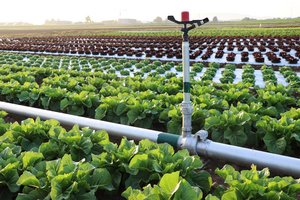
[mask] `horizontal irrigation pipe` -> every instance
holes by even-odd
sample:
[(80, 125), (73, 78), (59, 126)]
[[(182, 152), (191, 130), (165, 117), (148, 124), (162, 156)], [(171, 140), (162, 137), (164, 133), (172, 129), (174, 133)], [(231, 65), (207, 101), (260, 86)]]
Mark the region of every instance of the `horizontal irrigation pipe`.
[(219, 159), (247, 165), (254, 164), (263, 167), (268, 167), (273, 170), (289, 175), (300, 177), (300, 159), (250, 149), (214, 142), (210, 140), (199, 140), (198, 137), (190, 137), (195, 141), (189, 142), (190, 146), (182, 145), (183, 139), (181, 136), (162, 132), (128, 126), (82, 117), (56, 112), (35, 108), (19, 105), (3, 102), (0, 101), (0, 109), (14, 114), (30, 117), (39, 117), (42, 119), (54, 119), (65, 125), (72, 125), (77, 124), (81, 127), (88, 127), (97, 130), (106, 130), (111, 135), (120, 137), (125, 136), (131, 139), (137, 140), (148, 139), (154, 142), (160, 143), (167, 142), (176, 148), (183, 146), (191, 151), (201, 155)]

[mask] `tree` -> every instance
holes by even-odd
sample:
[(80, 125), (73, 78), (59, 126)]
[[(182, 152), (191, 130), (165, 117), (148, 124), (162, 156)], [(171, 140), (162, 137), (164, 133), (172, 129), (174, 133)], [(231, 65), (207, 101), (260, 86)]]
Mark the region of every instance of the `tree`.
[(246, 17), (241, 20), (244, 21), (256, 20), (257, 19)]
[(88, 17), (85, 17), (85, 23), (88, 24), (92, 23), (91, 17), (90, 16), (86, 16)]
[(157, 17), (152, 21), (156, 23), (161, 23), (163, 21), (161, 17), (157, 16), (159, 17)]
[(218, 19), (215, 15), (213, 18), (213, 22), (216, 23), (218, 22)]

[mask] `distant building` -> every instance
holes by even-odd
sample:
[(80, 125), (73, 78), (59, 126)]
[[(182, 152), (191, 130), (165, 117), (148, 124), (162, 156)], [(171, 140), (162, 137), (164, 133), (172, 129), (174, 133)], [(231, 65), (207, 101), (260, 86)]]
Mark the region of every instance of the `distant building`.
[(135, 24), (140, 22), (135, 19), (118, 19), (118, 24)]
[(101, 24), (108, 25), (115, 24), (118, 22), (115, 20), (104, 20), (106, 21), (102, 21)]
[(68, 21), (56, 20), (52, 19), (50, 20), (46, 20), (44, 24), (45, 25), (70, 25), (74, 23), (72, 21)]
[(29, 23), (23, 22), (9, 22), (5, 23), (7, 22), (3, 23), (5, 22), (0, 22), (0, 26), (29, 26), (34, 25)]

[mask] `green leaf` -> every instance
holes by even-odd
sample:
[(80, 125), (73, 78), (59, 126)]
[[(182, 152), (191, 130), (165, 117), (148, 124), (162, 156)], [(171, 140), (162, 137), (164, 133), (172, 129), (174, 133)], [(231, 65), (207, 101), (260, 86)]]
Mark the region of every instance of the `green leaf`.
[(225, 192), (222, 197), (222, 200), (243, 200), (242, 196), (238, 191), (234, 190), (230, 190), (226, 192)]
[(221, 123), (221, 121), (219, 117), (213, 117), (215, 116), (211, 117), (210, 117), (205, 120), (205, 129), (208, 130), (213, 127), (219, 126)]
[[(42, 189), (35, 189), (33, 190), (28, 193), (18, 193), (18, 195), (16, 199), (17, 200), (27, 200), (40, 199), (38, 200), (42, 199), (46, 200), (46, 199), (48, 200), (49, 198), (48, 194), (50, 193)], [(48, 195), (48, 199), (47, 197)]]
[(42, 153), (34, 152), (25, 152), (23, 157), (22, 160), (23, 164), (23, 168), (27, 168), (28, 166), (32, 166), (36, 163), (44, 158), (43, 154)]
[(236, 124), (240, 126), (244, 125), (246, 123), (251, 120), (251, 118), (249, 114), (243, 111), (239, 112), (236, 116)]
[(5, 118), (3, 117), (7, 116), (8, 113), (4, 111), (0, 111), (0, 118)]
[(96, 192), (95, 190), (91, 190), (90, 192), (82, 194), (76, 194), (77, 199), (76, 197), (76, 199), (81, 200), (97, 200), (95, 193)]
[(40, 187), (40, 183), (38, 179), (37, 179), (35, 175), (34, 176), (31, 172), (27, 171), (24, 171), (23, 174), (22, 174), (17, 182), (18, 185), (29, 186), (38, 187), (36, 188)]
[(47, 108), (49, 108), (50, 100), (51, 102), (51, 97), (41, 97), (41, 101), (43, 108), (49, 109)]
[(56, 159), (58, 160), (48, 161), (46, 162), (47, 178), (50, 180), (54, 178), (54, 177), (58, 175), (58, 170), (60, 163), (60, 159)]
[(70, 110), (67, 112), (70, 114), (80, 116), (84, 115), (85, 111), (83, 107), (84, 106), (71, 106)]
[(168, 109), (164, 109), (161, 113), (160, 111), (159, 117), (159, 121), (163, 123), (167, 122), (169, 118), (168, 115)]
[(90, 178), (90, 182), (89, 182), (91, 187), (96, 189), (97, 187), (97, 191), (99, 189), (104, 189), (110, 191), (112, 191), (114, 188), (112, 184), (112, 178), (108, 170), (104, 168), (98, 168), (96, 169), (95, 169), (93, 174)]
[(291, 138), (293, 138), (298, 142), (300, 142), (300, 133), (295, 134), (297, 133), (295, 133), (291, 135)]
[(269, 152), (280, 154), (283, 154), (286, 148), (287, 143), (284, 137), (278, 139), (272, 134), (274, 133), (267, 133), (263, 138), (263, 140), (265, 143)]
[(0, 170), (0, 183), (3, 183), (7, 185), (9, 189), (10, 192), (14, 192), (14, 193), (18, 191), (19, 189), (19, 185), (16, 184), (17, 180), (19, 179), (19, 175), (17, 170), (18, 164), (19, 163), (8, 163), (4, 168)]
[(140, 119), (135, 121), (134, 125), (135, 127), (139, 127), (149, 129), (152, 127), (152, 119), (150, 118), (146, 118), (144, 119)]
[(224, 143), (224, 135), (223, 131), (213, 130), (211, 136), (212, 140), (218, 142)]
[(288, 186), (288, 194), (299, 194), (300, 192), (300, 183), (294, 183), (296, 184), (292, 184)]
[(60, 163), (58, 170), (58, 174), (60, 174), (73, 173), (76, 167), (76, 166), (72, 160), (71, 155), (67, 154), (65, 154), (61, 160)]
[(244, 128), (242, 128), (236, 131), (231, 130), (233, 129), (227, 128), (224, 132), (224, 138), (228, 140), (229, 140), (230, 144), (240, 146), (244, 146), (246, 143), (248, 138), (244, 131)]
[(205, 193), (209, 193), (211, 189), (212, 185), (212, 179), (211, 175), (207, 172), (206, 171), (202, 171), (198, 172), (193, 171), (185, 178), (189, 181), (188, 182), (195, 186), (199, 187)]
[(165, 174), (161, 179), (159, 183), (159, 186), (168, 194), (172, 194), (178, 189), (179, 177), (179, 171), (177, 171), (169, 174)]
[(138, 173), (139, 169), (144, 170), (149, 170), (150, 166), (151, 167), (150, 163), (151, 161), (148, 156), (147, 154), (142, 154), (138, 155), (135, 155), (131, 160), (129, 164), (129, 169), (131, 170), (131, 174), (136, 175)]
[(138, 148), (133, 141), (129, 141), (125, 138), (122, 138), (121, 143), (119, 145), (117, 154), (116, 154), (118, 158), (119, 159), (123, 162), (124, 162), (128, 163), (133, 156), (138, 152)]
[(127, 105), (124, 103), (122, 102), (118, 104), (115, 112), (117, 116), (120, 116), (125, 113), (128, 109), (127, 110)]
[(101, 104), (95, 111), (95, 117), (96, 119), (100, 119), (100, 120), (104, 118), (106, 115), (108, 109), (108, 105), (106, 104)]
[(69, 105), (69, 100), (66, 98), (64, 98), (64, 99), (60, 101), (60, 110), (62, 110), (62, 111), (66, 109)]
[[(280, 200), (281, 199), (279, 193), (275, 191), (271, 191), (267, 192), (266, 195), (265, 193), (263, 197), (265, 198), (263, 199), (270, 200)], [(285, 199), (284, 197), (283, 199)], [(286, 200), (288, 200), (287, 198)]]
[(58, 175), (51, 180), (51, 188), (50, 195), (52, 199), (60, 199), (58, 200), (66, 199), (70, 199), (70, 196), (73, 191), (77, 190), (78, 185), (77, 182), (72, 181), (73, 172), (68, 174)]
[(181, 130), (181, 122), (176, 120), (170, 120), (167, 124), (167, 129), (169, 133), (180, 134)]
[(47, 160), (55, 159), (59, 154), (59, 147), (57, 143), (53, 141), (48, 141), (48, 142), (41, 144), (39, 148), (39, 152), (42, 153), (45, 158), (47, 158)]
[(133, 124), (138, 118), (140, 114), (139, 110), (137, 109), (131, 109), (127, 114), (128, 118), (128, 122), (129, 124)]
[(179, 184), (179, 188), (177, 190), (174, 195), (174, 200), (181, 200), (185, 199), (194, 200), (198, 200), (202, 199), (203, 194), (202, 193), (202, 192), (199, 188), (195, 188), (190, 185), (184, 178), (183, 180), (181, 180)]
[(20, 102), (26, 101), (30, 99), (29, 94), (29, 92), (27, 91), (22, 91), (21, 93), (16, 96), (18, 97)]

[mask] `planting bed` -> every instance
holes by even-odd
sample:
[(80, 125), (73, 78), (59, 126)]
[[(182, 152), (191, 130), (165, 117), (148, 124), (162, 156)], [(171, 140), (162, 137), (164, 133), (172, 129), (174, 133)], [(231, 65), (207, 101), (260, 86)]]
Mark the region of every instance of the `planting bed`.
[[(6, 66), (7, 64), (12, 65), (52, 69), (60, 69), (90, 72), (102, 72), (104, 73), (115, 74), (119, 77), (126, 77), (128, 76), (133, 77), (137, 76), (142, 77), (155, 76), (178, 77), (182, 77), (182, 67), (181, 63), (175, 62), (165, 62), (146, 60), (140, 60), (105, 58), (74, 57), (60, 56), (45, 56), (21, 54), (0, 53), (0, 64)], [(196, 61), (191, 67), (191, 76), (196, 80), (202, 80), (203, 76), (206, 81), (208, 74), (214, 82), (219, 83), (228, 79), (228, 70), (230, 70), (232, 74), (230, 83), (238, 83), (243, 82), (242, 75), (245, 68), (249, 67), (253, 69), (254, 67), (254, 80), (253, 85), (256, 85), (260, 87), (265, 87), (265, 79), (260, 69), (258, 70), (257, 66), (226, 64), (222, 66), (219, 64), (204, 64)], [(293, 71), (300, 69), (298, 68), (279, 67), (280, 71), (275, 71), (275, 76), (273, 78), (276, 83), (286, 86), (290, 83), (298, 85), (300, 76), (299, 72), (293, 72), (293, 80), (286, 80), (287, 76), (283, 76), (282, 72), (288, 69)], [(228, 68), (226, 74), (222, 74), (224, 67)], [(216, 68), (216, 72), (210, 70), (206, 70), (211, 67)], [(264, 68), (274, 69), (263, 65)]]
[[(75, 55), (99, 57), (106, 57), (140, 59), (148, 59), (172, 61), (181, 61), (182, 56), (181, 43), (181, 37), (169, 36), (114, 36), (107, 36), (77, 37), (42, 37), (20, 38), (1, 38), (0, 50), (4, 51), (21, 52), (40, 54), (69, 55)], [(201, 61), (225, 63), (236, 63), (260, 64), (294, 66), (299, 66), (300, 50), (300, 36), (273, 37), (269, 36), (261, 37), (242, 37), (226, 36), (220, 37), (198, 36), (193, 36), (190, 40), (190, 59), (193, 61)]]

